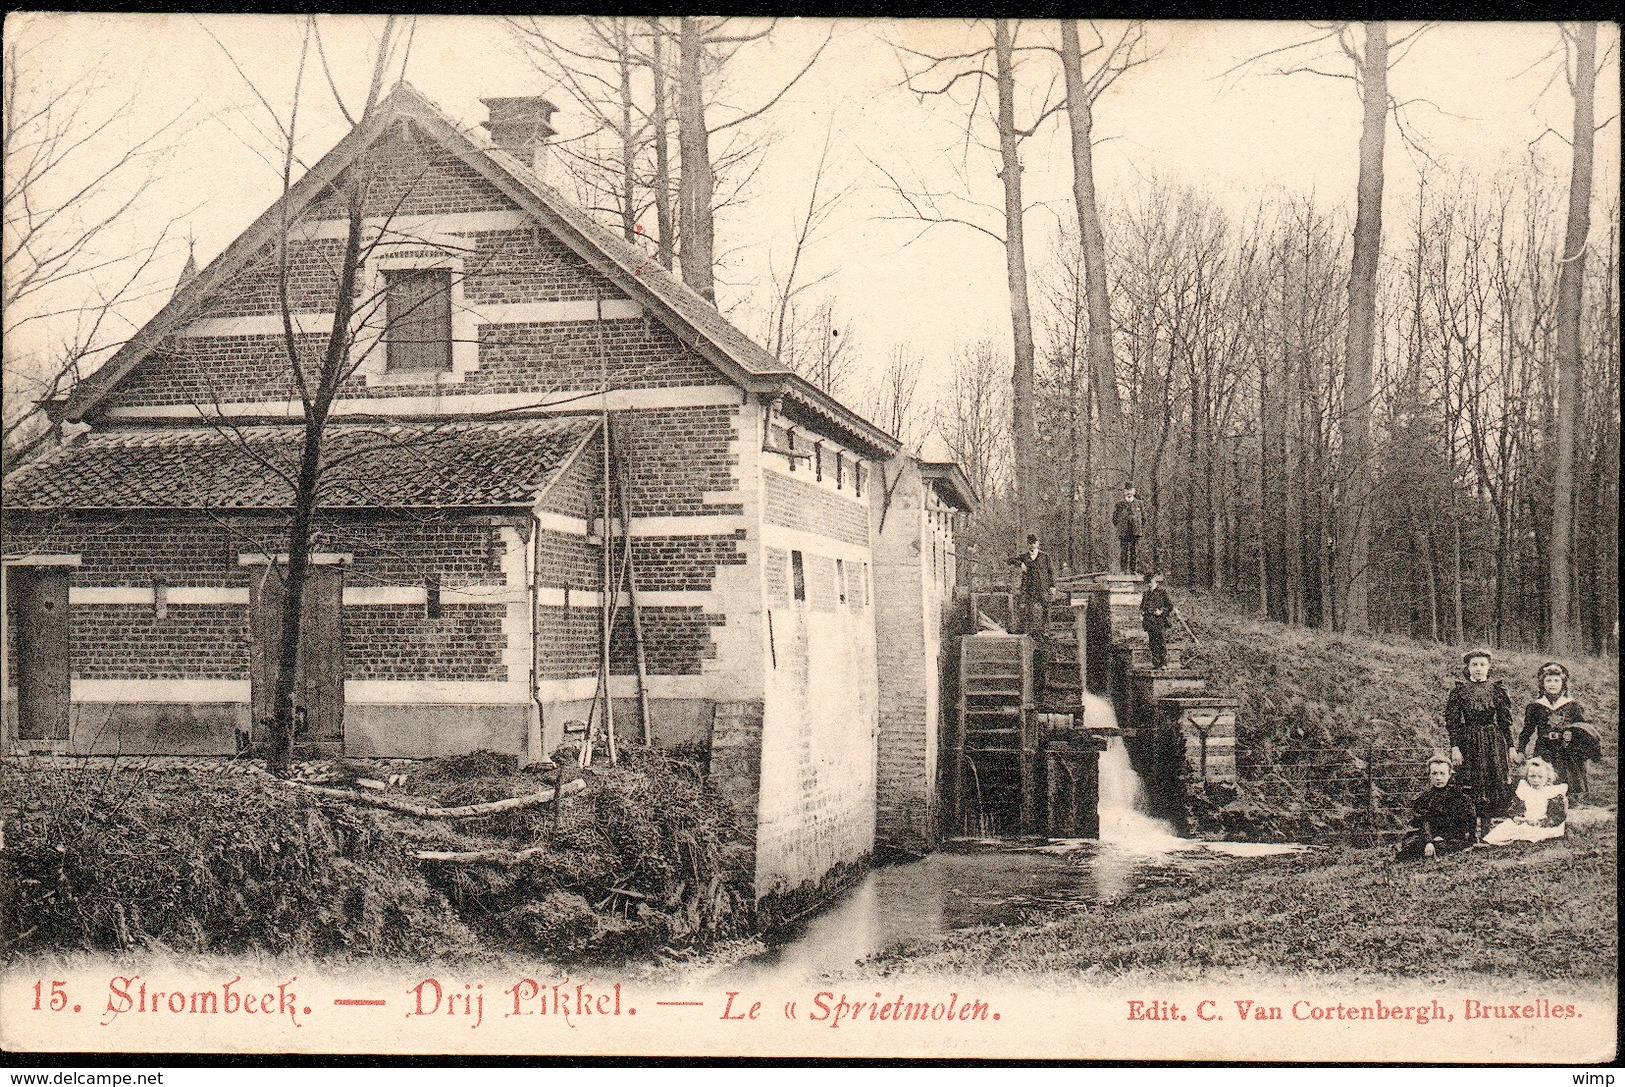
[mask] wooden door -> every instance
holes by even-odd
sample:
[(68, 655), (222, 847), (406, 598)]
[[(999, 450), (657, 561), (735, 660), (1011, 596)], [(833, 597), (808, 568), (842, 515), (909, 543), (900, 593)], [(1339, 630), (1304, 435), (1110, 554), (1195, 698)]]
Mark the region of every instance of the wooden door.
[[(309, 568), (305, 587), (294, 695), (297, 743), (343, 744), (343, 676), (344, 656), (342, 614), (343, 567), (318, 564)], [(273, 697), (278, 661), (281, 620), (285, 593), (282, 571), (268, 571), (257, 584), (251, 621), (254, 644), (251, 663), (254, 739), (267, 740), (264, 730), (274, 713)]]
[(18, 738), (24, 740), (68, 740), (69, 731), (71, 687), (68, 571), (57, 567), (12, 567), (6, 571), (17, 655), (15, 667), (18, 680)]

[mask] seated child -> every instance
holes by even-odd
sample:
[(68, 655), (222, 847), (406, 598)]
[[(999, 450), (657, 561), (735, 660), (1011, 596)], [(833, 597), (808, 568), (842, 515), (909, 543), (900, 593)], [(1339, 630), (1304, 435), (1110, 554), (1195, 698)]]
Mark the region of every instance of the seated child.
[(1476, 834), (1476, 818), (1473, 803), (1462, 788), (1453, 780), (1450, 760), (1439, 755), (1428, 762), (1429, 787), (1414, 800), (1412, 820), (1400, 845), (1397, 860), (1412, 860), (1465, 849), (1473, 845)]
[(1567, 811), (1566, 797), (1569, 786), (1557, 782), (1555, 769), (1545, 760), (1537, 757), (1523, 763), (1523, 779), (1516, 788), (1516, 798), (1519, 814), (1494, 826), (1483, 838), (1488, 845), (1502, 845), (1517, 841), (1534, 842), (1560, 837), (1564, 834)]

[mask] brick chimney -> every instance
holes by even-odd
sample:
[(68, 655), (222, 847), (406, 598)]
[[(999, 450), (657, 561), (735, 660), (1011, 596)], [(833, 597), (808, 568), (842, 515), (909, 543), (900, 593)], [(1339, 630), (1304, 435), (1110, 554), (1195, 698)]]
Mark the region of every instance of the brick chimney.
[(488, 119), (481, 123), (489, 132), (493, 144), (531, 168), (538, 177), (545, 176), (545, 149), (547, 141), (556, 131), (549, 121), (557, 107), (541, 96), (481, 98), (488, 111)]

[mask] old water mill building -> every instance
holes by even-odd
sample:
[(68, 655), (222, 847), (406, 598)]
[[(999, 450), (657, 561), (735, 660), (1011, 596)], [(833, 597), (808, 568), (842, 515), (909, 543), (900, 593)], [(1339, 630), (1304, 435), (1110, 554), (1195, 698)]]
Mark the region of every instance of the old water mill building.
[[(491, 749), (540, 760), (592, 719), (603, 668), (616, 719), (656, 744), (703, 752), (712, 779), (754, 828), (758, 895), (805, 888), (883, 848), (932, 849), (945, 829), (1093, 833), (1095, 737), (1076, 727), (1083, 683), (1154, 700), (1173, 691), (1139, 690), (1121, 609), (1133, 585), (1077, 584), (1038, 680), (1031, 638), (994, 634), (959, 642), (983, 607), (957, 586), (954, 525), (977, 501), (955, 464), (921, 459), (827, 393), (791, 373), (640, 249), (603, 228), (539, 177), (552, 108), (543, 98), (489, 99), (488, 136), (465, 131), (404, 83), (90, 377), (50, 408), (61, 438), (9, 472), (5, 485), (5, 751), (232, 755), (241, 736), (264, 737), (281, 603), (276, 577), (303, 428), (285, 342), (317, 355), (327, 341), (348, 219), (333, 184), (348, 171), (366, 170), (365, 257), (359, 276), (354, 364), (329, 422), (318, 541), (304, 608), (298, 700), (303, 742), (347, 756), (424, 757)], [(1201, 735), (1222, 746), (1224, 704)], [(1175, 740), (1192, 717), (1172, 702)]]

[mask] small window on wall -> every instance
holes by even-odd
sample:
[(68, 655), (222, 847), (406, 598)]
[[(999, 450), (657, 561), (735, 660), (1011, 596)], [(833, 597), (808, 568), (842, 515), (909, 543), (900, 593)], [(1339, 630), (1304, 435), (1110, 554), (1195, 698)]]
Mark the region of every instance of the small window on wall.
[(793, 598), (798, 601), (806, 601), (806, 586), (803, 556), (799, 550), (794, 550), (790, 552), (793, 594)]
[(845, 466), (844, 455), (838, 451), (835, 455), (835, 478), (837, 490), (843, 489), (844, 484)]
[(452, 358), (451, 271), (447, 269), (398, 269), (383, 271), (386, 294), (386, 370), (391, 371), (423, 371), (450, 372)]
[(847, 603), (847, 589), (846, 570), (843, 559), (836, 559), (836, 585), (839, 604)]
[(865, 465), (860, 461), (854, 464), (853, 474), (854, 492), (857, 497), (862, 497), (865, 478)]
[(441, 617), (442, 613), (441, 588), (438, 574), (430, 573), (425, 576), (425, 617), (429, 619), (437, 619)]
[(813, 460), (815, 472), (815, 481), (821, 482), (823, 479), (823, 469), (824, 459), (822, 441), (814, 444), (813, 456)]

